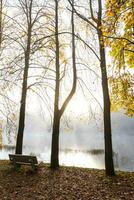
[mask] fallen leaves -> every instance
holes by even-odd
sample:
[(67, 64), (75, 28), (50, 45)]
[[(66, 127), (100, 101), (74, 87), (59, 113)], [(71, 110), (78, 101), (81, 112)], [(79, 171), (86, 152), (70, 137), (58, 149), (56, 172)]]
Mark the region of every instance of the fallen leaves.
[(117, 172), (117, 176), (113, 177), (106, 177), (103, 170), (88, 169), (69, 167), (62, 167), (58, 170), (54, 172), (48, 166), (44, 165), (40, 165), (37, 173), (35, 174), (29, 173), (29, 169), (25, 169), (18, 172), (13, 171), (7, 162), (3, 164), (0, 161), (0, 190), (1, 188), (0, 198), (1, 200), (5, 199), (12, 200), (108, 200), (134, 200), (134, 173)]

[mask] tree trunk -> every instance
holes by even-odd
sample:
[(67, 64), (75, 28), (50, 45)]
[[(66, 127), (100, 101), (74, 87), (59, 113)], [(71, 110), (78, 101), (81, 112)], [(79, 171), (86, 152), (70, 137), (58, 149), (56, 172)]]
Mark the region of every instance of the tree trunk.
[[(112, 148), (112, 144), (111, 127), (110, 108), (110, 102), (109, 93), (107, 76), (106, 65), (105, 49), (104, 44), (103, 35), (101, 30), (102, 26), (102, 0), (98, 0), (98, 16), (97, 20), (96, 17), (94, 15), (92, 3), (92, 0), (89, 1), (89, 2), (91, 14), (91, 19), (93, 20), (93, 24), (90, 20), (90, 17), (89, 19), (82, 15), (74, 9), (75, 13), (82, 19), (85, 21), (94, 28), (97, 32), (99, 43), (100, 59), (100, 65), (102, 77), (102, 89), (103, 93), (104, 111), (104, 127), (105, 145), (105, 162), (106, 174), (109, 175), (114, 175), (113, 155)], [(72, 8), (74, 7), (70, 0), (69, 0), (70, 4), (71, 4)], [(95, 54), (96, 56), (96, 53)], [(98, 59), (98, 56), (97, 57)]]
[(27, 87), (27, 82), (28, 72), (28, 68), (26, 68), (24, 72), (23, 83), (22, 91), (21, 102), (20, 110), (19, 123), (17, 138), (16, 147), (16, 154), (22, 154), (23, 138), (24, 129), (25, 123), (25, 117), (26, 103)]
[(102, 80), (103, 101), (104, 113), (103, 112), (104, 117), (104, 134), (105, 152), (105, 163), (106, 175), (108, 175), (110, 176), (115, 174), (114, 170), (113, 157), (112, 143), (111, 126), (111, 122), (110, 105), (110, 101), (108, 85), (108, 81), (106, 67), (106, 61), (105, 48), (103, 34), (101, 29), (102, 27), (102, 4), (101, 0), (98, 0), (98, 17), (97, 28), (99, 44), (100, 58), (100, 64)]
[(106, 174), (109, 175), (113, 175), (115, 174), (114, 171), (113, 157), (112, 144), (111, 127), (110, 104), (110, 100), (108, 86), (107, 76), (106, 69), (105, 57), (105, 53), (104, 49), (101, 48), (100, 53), (101, 51), (101, 66), (102, 82), (103, 99), (104, 109), (104, 135), (105, 141), (104, 139), (105, 145), (105, 164)]
[(51, 155), (51, 168), (55, 169), (59, 167), (59, 137), (60, 121), (59, 104), (59, 96), (60, 78), (60, 71), (59, 54), (59, 46), (58, 25), (58, 0), (55, 0), (55, 43), (56, 49), (55, 53), (56, 59), (55, 64), (56, 70), (56, 74), (55, 91), (54, 108), (53, 126), (52, 134), (52, 138)]
[(55, 112), (54, 116), (53, 125), (52, 140), (51, 155), (51, 168), (56, 169), (59, 167), (59, 141), (60, 125), (60, 121), (59, 112)]
[(112, 143), (111, 128), (111, 124), (110, 107), (110, 101), (108, 85), (107, 73), (106, 69), (106, 65), (105, 50), (103, 37), (102, 32), (99, 27), (101, 27), (101, 25), (99, 23), (98, 32), (99, 43), (100, 55), (100, 60), (101, 58), (100, 64), (102, 80), (102, 86), (103, 96), (103, 100), (104, 114), (103, 112), (104, 120), (104, 133), (105, 151), (105, 163), (106, 175), (113, 175), (115, 174), (114, 169), (113, 158)]
[(23, 79), (22, 93), (21, 98), (20, 113), (19, 120), (19, 124), (17, 137), (16, 146), (16, 154), (22, 154), (23, 142), (23, 138), (25, 123), (25, 118), (26, 102), (27, 90), (28, 74), (29, 65), (30, 53), (31, 37), (31, 27), (29, 24), (28, 30), (27, 47), (25, 53), (25, 65)]
[(53, 127), (52, 134), (52, 138), (51, 157), (51, 168), (56, 169), (59, 167), (59, 142), (60, 124), (60, 120), (67, 106), (74, 94), (76, 89), (77, 75), (76, 65), (75, 50), (75, 46), (74, 21), (74, 12), (72, 8), (72, 21), (71, 19), (72, 27), (72, 56), (73, 74), (73, 82), (71, 90), (69, 94), (63, 103), (60, 109), (59, 108), (59, 99), (60, 93), (59, 95), (60, 83), (60, 73), (59, 54), (59, 47), (58, 28), (58, 0), (55, 0), (55, 33), (56, 51), (56, 78), (55, 93), (54, 110)]

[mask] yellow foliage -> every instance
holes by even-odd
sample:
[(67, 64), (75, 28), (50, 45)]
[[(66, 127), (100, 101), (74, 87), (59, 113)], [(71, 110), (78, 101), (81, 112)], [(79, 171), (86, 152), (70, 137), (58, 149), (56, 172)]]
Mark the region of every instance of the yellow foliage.
[(114, 15), (115, 14), (111, 11), (107, 11), (106, 14), (107, 17), (113, 17)]
[(126, 112), (126, 114), (132, 117), (134, 117), (134, 97), (131, 91), (131, 89), (132, 85), (130, 84), (131, 80), (131, 76), (130, 78), (128, 74), (125, 74), (120, 77), (116, 78), (110, 78), (109, 83), (111, 87), (111, 111), (117, 111), (121, 109), (124, 109)]

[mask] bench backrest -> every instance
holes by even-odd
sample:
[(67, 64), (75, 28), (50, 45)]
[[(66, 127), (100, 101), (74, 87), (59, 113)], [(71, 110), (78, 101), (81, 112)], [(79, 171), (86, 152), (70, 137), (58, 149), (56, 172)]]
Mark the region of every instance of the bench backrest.
[(38, 164), (38, 162), (36, 156), (23, 155), (19, 154), (9, 154), (10, 161), (15, 161), (17, 163), (29, 163), (29, 164), (33, 163), (34, 164)]

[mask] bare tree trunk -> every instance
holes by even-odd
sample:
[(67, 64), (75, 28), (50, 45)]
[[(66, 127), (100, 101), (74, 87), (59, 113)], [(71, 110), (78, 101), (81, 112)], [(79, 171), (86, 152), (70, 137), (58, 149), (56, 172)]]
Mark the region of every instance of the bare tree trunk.
[(74, 28), (74, 12), (72, 8), (72, 21), (71, 19), (72, 27), (72, 53), (73, 77), (73, 81), (72, 88), (69, 94), (63, 103), (61, 107), (61, 109), (59, 109), (59, 102), (60, 90), (59, 92), (60, 84), (60, 73), (59, 54), (59, 50), (58, 27), (58, 0), (55, 0), (55, 31), (56, 37), (55, 35), (56, 47), (56, 78), (55, 93), (54, 112), (53, 124), (52, 137), (51, 162), (51, 168), (54, 169), (58, 168), (59, 166), (59, 142), (60, 124), (60, 120), (68, 104), (72, 98), (74, 94), (76, 89), (77, 73), (76, 69), (75, 52), (75, 45)]
[[(43, 18), (42, 12), (42, 8), (35, 6), (36, 1), (32, 0), (19, 0), (20, 5), (22, 9), (26, 22), (26, 44), (22, 45), (24, 52), (25, 63), (24, 64), (24, 70), (22, 87), (21, 102), (20, 107), (20, 111), (19, 122), (17, 138), (16, 145), (16, 154), (22, 154), (23, 141), (23, 137), (25, 124), (25, 116), (26, 106), (27, 90), (31, 87), (29, 86), (28, 85), (28, 75), (30, 64), (30, 59), (32, 53), (32, 55), (41, 48), (37, 45), (35, 49), (35, 46), (36, 42), (40, 40), (40, 42), (44, 40), (42, 39), (34, 38), (35, 32), (36, 29), (37, 31), (37, 27), (34, 24), (39, 25), (40, 21), (39, 21), (42, 16)], [(38, 26), (40, 28), (41, 26), (42, 25)]]
[[(27, 90), (28, 74), (29, 65), (30, 55), (31, 36), (31, 19), (29, 24), (28, 22), (28, 29), (27, 46), (25, 52), (25, 64), (23, 78), (22, 92), (21, 99), (20, 111), (19, 122), (17, 138), (16, 145), (16, 154), (22, 154), (23, 142), (23, 138), (25, 123), (25, 118), (26, 102)], [(31, 15), (32, 4), (29, 12)]]
[(102, 24), (102, 18), (101, 20), (102, 14), (102, 8), (101, 1), (98, 0), (99, 9), (98, 16), (98, 22), (97, 27), (99, 43), (100, 57), (100, 64), (102, 80), (103, 101), (104, 109), (104, 133), (105, 151), (105, 164), (106, 174), (109, 175), (113, 175), (115, 174), (114, 169), (113, 158), (112, 143), (111, 128), (111, 124), (110, 107), (110, 101), (108, 85), (108, 81), (106, 67), (106, 59), (104, 43), (103, 35), (101, 30)]
[(111, 128), (111, 124), (110, 107), (110, 101), (108, 85), (107, 75), (106, 68), (105, 51), (102, 44), (101, 43), (101, 36), (99, 36), (100, 46), (100, 53), (101, 63), (100, 63), (102, 78), (102, 84), (103, 98), (104, 112), (103, 117), (104, 115), (104, 131), (105, 153), (105, 164), (106, 174), (109, 175), (113, 175), (115, 174), (114, 171), (113, 157), (112, 144)]
[[(78, 11), (74, 8), (75, 13), (83, 20), (89, 24), (93, 28), (97, 31), (98, 39), (99, 43), (100, 59), (99, 57), (101, 71), (102, 79), (102, 87), (103, 95), (104, 113), (104, 129), (105, 147), (105, 162), (106, 174), (109, 175), (113, 175), (115, 174), (114, 169), (113, 158), (112, 145), (111, 126), (110, 107), (110, 101), (107, 76), (106, 66), (106, 62), (105, 49), (102, 31), (101, 32), (102, 24), (102, 1), (100, 0), (98, 0), (98, 16), (96, 20), (96, 17), (94, 15), (92, 3), (92, 0), (89, 0), (89, 4), (91, 16), (91, 20), (78, 12), (76, 12)], [(72, 7), (73, 7), (71, 0), (68, 0)], [(97, 57), (98, 59), (98, 56)]]
[(54, 114), (53, 125), (52, 140), (51, 159), (51, 168), (56, 169), (59, 167), (59, 141), (60, 125), (60, 120), (59, 111), (56, 111)]
[(60, 72), (59, 55), (59, 46), (58, 25), (58, 0), (55, 0), (55, 36), (56, 54), (56, 64), (55, 62), (56, 68), (56, 75), (55, 92), (54, 109), (53, 125), (52, 134), (52, 139), (51, 156), (51, 168), (58, 168), (59, 166), (59, 137), (60, 121), (59, 104), (59, 96), (60, 78)]
[(26, 104), (27, 88), (28, 74), (29, 64), (30, 48), (30, 41), (31, 33), (29, 33), (28, 42), (27, 49), (25, 53), (25, 66), (23, 78), (23, 85), (22, 89), (21, 102), (20, 109), (19, 124), (17, 137), (16, 148), (16, 154), (22, 154), (23, 138), (24, 129), (25, 125), (25, 116)]

